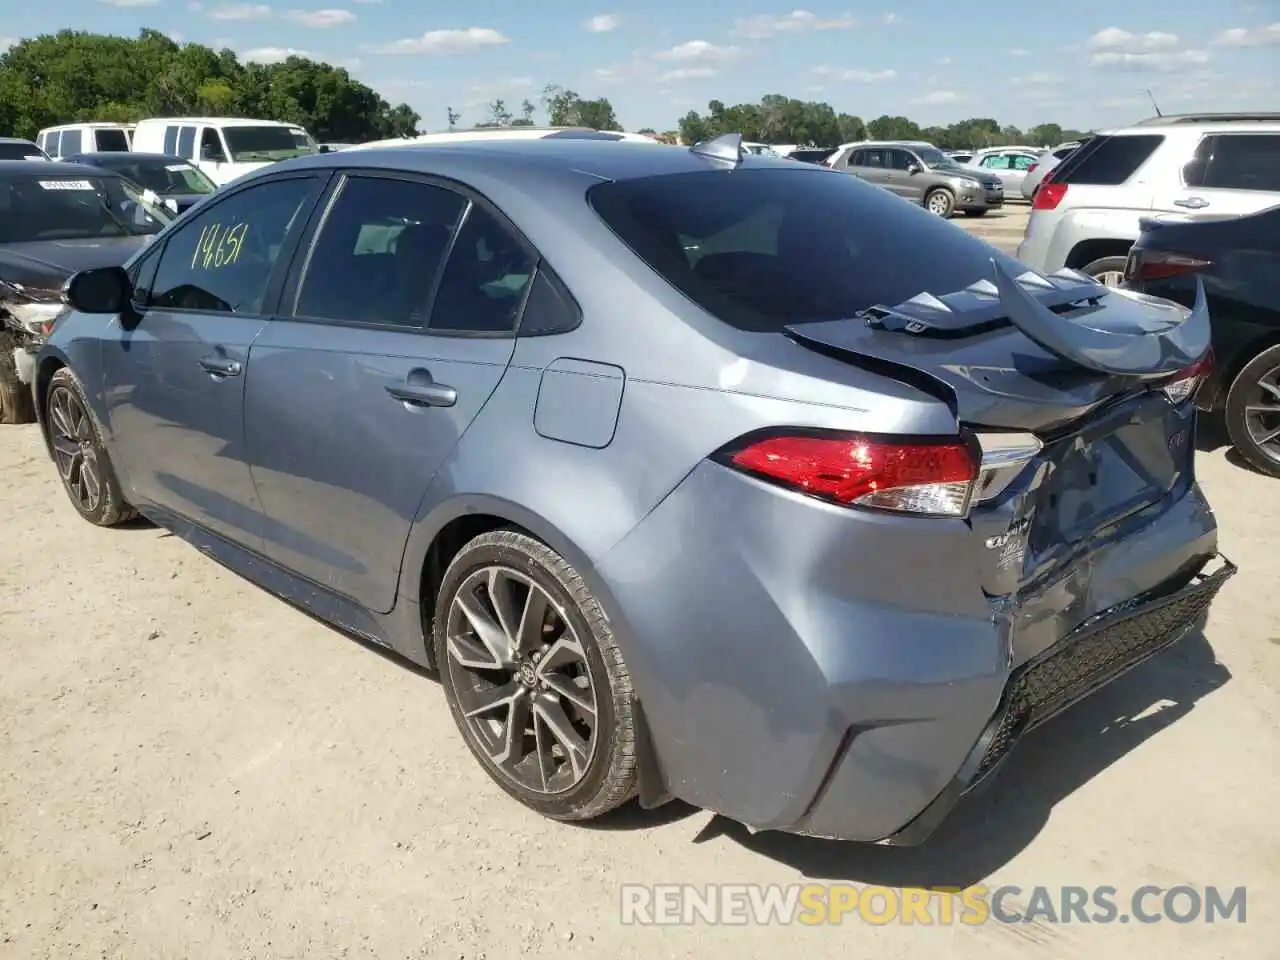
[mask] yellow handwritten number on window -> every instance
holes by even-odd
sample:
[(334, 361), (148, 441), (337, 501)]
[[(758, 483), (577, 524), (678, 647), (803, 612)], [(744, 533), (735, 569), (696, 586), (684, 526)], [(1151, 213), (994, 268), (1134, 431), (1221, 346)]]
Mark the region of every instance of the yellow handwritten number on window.
[(248, 228), (246, 221), (226, 226), (219, 223), (206, 224), (201, 230), (191, 262), (192, 269), (220, 269), (238, 261)]

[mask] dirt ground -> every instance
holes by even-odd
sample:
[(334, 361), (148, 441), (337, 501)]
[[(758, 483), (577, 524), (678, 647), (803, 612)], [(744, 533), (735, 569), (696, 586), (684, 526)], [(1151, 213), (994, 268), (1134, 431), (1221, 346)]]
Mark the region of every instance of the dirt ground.
[[(1274, 905), (1280, 892), (1280, 559), (1280, 483), (1250, 473), (1217, 451), (1201, 455), (1200, 476), (1219, 514), (1223, 549), (1242, 569), (1219, 598), (1204, 638), (1190, 638), (1027, 739), (990, 792), (963, 805), (930, 846), (904, 851), (757, 834), (678, 804), (646, 815), (630, 809), (595, 828), (553, 824), (523, 810), (492, 785), (466, 751), (435, 682), (305, 617), (153, 527), (103, 531), (81, 522), (61, 493), (34, 426), (0, 429), (0, 814), (0, 958), (463, 958), (775, 958), (802, 950), (807, 958), (1079, 956), (1280, 957)], [(647, 929), (620, 924), (620, 885), (628, 883), (792, 883), (812, 879), (895, 886), (988, 884), (1114, 886), (1123, 897), (1145, 884), (1248, 887), (1247, 923), (932, 926), (714, 927)]]

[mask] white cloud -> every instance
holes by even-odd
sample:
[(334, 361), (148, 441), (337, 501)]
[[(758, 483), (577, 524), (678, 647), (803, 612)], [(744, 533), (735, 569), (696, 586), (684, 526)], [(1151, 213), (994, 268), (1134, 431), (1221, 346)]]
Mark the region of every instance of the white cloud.
[(820, 66), (813, 69), (812, 73), (836, 82), (855, 83), (879, 83), (894, 79), (897, 75), (895, 70), (889, 69), (874, 71), (835, 68), (826, 66)]
[(425, 32), (421, 37), (401, 39), (373, 47), (373, 52), (391, 55), (456, 55), (508, 43), (510, 39), (493, 28), (472, 27), (464, 29), (444, 29)]
[(621, 18), (615, 14), (601, 14), (590, 17), (584, 24), (584, 28), (588, 31), (594, 33), (606, 33), (615, 30), (621, 23)]
[(939, 66), (947, 67), (953, 64), (953, 58), (949, 57), (943, 57), (938, 62)]
[(0, 37), (0, 53), (2, 53), (14, 46), (19, 42), (18, 38), (8, 37)]
[(1214, 45), (1228, 47), (1254, 47), (1280, 45), (1280, 21), (1269, 25), (1246, 28), (1235, 28), (1224, 31), (1215, 38)]
[(1012, 82), (1016, 85), (1051, 85), (1061, 83), (1064, 78), (1054, 73), (1041, 71), (1014, 78)]
[(347, 10), (332, 8), (313, 10), (291, 10), (282, 15), (286, 19), (312, 28), (326, 29), (354, 22), (357, 18), (355, 14)]
[(1201, 65), (1208, 62), (1210, 56), (1203, 50), (1182, 48), (1178, 35), (1161, 31), (1136, 34), (1114, 27), (1109, 27), (1092, 36), (1086, 45), (1090, 52), (1090, 65), (1098, 67), (1131, 70), (1173, 71), (1184, 67)]
[(799, 33), (849, 28), (854, 24), (853, 19), (847, 16), (825, 19), (807, 10), (797, 9), (786, 14), (778, 15), (758, 15), (736, 20), (734, 33), (742, 38), (759, 40), (783, 33)]
[(1009, 56), (1019, 58), (1024, 58), (1032, 56), (1032, 51), (1025, 48), (1014, 48), (1007, 51)]
[(208, 11), (207, 16), (211, 19), (219, 21), (241, 21), (258, 20), (270, 18), (273, 14), (272, 8), (263, 4), (241, 3), (219, 5)]
[(160, 0), (99, 0), (99, 2), (118, 8), (142, 8), (156, 6), (159, 4)]
[(940, 106), (957, 104), (965, 102), (966, 98), (957, 92), (949, 90), (937, 90), (929, 93), (912, 101), (915, 105), (924, 106)]
[(663, 82), (677, 82), (710, 78), (718, 75), (719, 70), (711, 67), (692, 67), (690, 68), (680, 68), (665, 72), (659, 75), (658, 79)]
[(719, 46), (700, 39), (680, 44), (668, 50), (655, 54), (656, 58), (684, 63), (694, 66), (704, 66), (719, 67), (735, 59), (741, 51), (735, 46)]
[(902, 26), (908, 23), (906, 19), (895, 13), (890, 12), (883, 15), (880, 21), (886, 26)]
[(270, 47), (264, 47), (247, 50), (241, 54), (241, 58), (247, 62), (263, 64), (270, 64), (281, 63), (291, 57), (314, 58), (307, 51), (290, 48)]

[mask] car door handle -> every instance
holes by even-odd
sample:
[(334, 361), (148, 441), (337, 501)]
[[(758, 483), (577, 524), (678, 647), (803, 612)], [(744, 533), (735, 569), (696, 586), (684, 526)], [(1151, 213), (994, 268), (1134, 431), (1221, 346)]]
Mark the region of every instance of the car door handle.
[(1184, 200), (1177, 200), (1173, 201), (1173, 205), (1190, 209), (1201, 209), (1209, 205), (1208, 201), (1198, 197), (1192, 197)]
[(202, 368), (214, 376), (226, 377), (239, 376), (242, 371), (242, 363), (228, 357), (217, 354), (211, 354), (200, 359), (199, 363)]
[(457, 389), (447, 385), (430, 382), (428, 383), (411, 383), (387, 385), (385, 390), (394, 398), (407, 404), (423, 407), (452, 407), (457, 402)]

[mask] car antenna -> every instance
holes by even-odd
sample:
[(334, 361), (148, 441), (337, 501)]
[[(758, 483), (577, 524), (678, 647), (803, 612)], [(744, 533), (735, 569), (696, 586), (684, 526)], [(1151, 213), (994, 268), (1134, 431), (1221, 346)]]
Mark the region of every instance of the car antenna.
[(1157, 117), (1163, 118), (1163, 113), (1162, 113), (1151, 89), (1146, 87), (1145, 92), (1151, 101)]
[(743, 158), (742, 137), (741, 133), (724, 133), (710, 139), (699, 141), (689, 148), (691, 153), (711, 159), (729, 162), (735, 165), (740, 164)]

